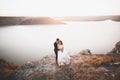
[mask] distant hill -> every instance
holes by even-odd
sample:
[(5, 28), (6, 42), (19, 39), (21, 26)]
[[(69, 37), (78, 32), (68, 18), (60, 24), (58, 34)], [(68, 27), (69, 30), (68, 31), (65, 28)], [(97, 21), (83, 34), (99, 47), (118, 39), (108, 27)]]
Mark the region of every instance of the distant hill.
[(113, 15), (109, 16), (69, 16), (61, 17), (61, 19), (59, 20), (64, 21), (99, 21), (110, 20), (119, 22), (120, 20), (120, 15), (111, 16)]
[(0, 26), (14, 25), (32, 25), (45, 24), (64, 24), (64, 23), (58, 20), (52, 19), (54, 18), (46, 17), (0, 17)]
[(55, 19), (48, 17), (26, 17), (28, 16), (20, 17), (13, 17), (1, 16), (0, 19), (0, 26), (4, 26), (17, 25), (38, 25), (43, 24), (41, 25), (46, 24), (53, 24), (51, 25), (58, 24), (65, 24), (64, 21), (99, 21), (110, 20), (119, 22), (120, 20), (120, 15), (112, 15), (108, 16), (68, 16), (60, 17)]

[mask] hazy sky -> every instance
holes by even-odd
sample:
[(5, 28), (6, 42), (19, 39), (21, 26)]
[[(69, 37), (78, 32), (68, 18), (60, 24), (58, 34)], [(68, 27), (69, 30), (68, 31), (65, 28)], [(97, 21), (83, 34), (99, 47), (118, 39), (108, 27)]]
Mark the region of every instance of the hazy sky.
[(2, 16), (6, 16), (4, 15), (9, 16), (81, 16), (98, 15), (120, 15), (120, 0), (0, 0), (0, 15)]

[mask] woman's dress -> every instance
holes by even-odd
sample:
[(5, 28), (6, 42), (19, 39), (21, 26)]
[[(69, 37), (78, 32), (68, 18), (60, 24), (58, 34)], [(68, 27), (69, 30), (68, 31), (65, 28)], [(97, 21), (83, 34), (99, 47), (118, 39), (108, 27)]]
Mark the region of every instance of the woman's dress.
[(70, 56), (69, 56), (67, 51), (65, 50), (61, 51), (61, 50), (63, 47), (63, 45), (59, 45), (58, 47), (60, 50), (58, 52), (58, 64), (61, 65), (69, 64), (70, 62)]

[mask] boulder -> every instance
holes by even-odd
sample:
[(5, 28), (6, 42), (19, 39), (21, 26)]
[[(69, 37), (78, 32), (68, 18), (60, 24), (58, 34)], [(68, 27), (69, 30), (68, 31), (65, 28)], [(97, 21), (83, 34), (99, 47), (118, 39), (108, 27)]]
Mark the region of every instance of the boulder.
[(109, 52), (106, 54), (111, 55), (120, 54), (120, 41), (116, 43), (114, 48)]
[(84, 49), (86, 50), (83, 50), (79, 53), (82, 55), (92, 55), (91, 51), (88, 49)]

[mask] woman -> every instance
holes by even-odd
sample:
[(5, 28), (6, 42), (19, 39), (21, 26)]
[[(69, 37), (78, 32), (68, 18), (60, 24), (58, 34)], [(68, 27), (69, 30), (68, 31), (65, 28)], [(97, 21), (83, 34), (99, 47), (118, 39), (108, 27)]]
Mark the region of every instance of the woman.
[(58, 55), (58, 65), (63, 65), (71, 63), (70, 62), (70, 58), (68, 54), (64, 49), (63, 43), (64, 42), (60, 41), (58, 43), (58, 50), (59, 48)]

